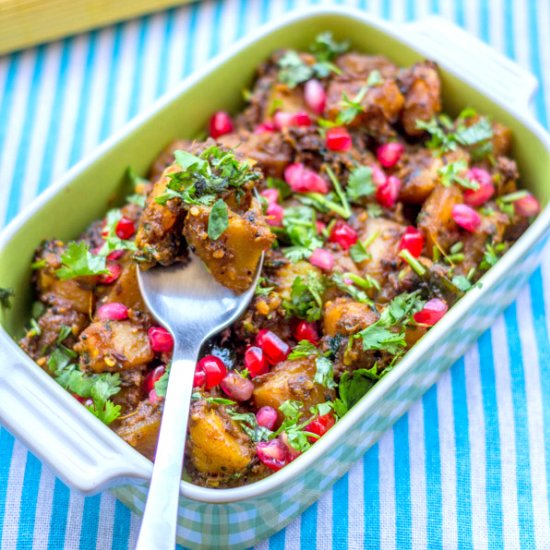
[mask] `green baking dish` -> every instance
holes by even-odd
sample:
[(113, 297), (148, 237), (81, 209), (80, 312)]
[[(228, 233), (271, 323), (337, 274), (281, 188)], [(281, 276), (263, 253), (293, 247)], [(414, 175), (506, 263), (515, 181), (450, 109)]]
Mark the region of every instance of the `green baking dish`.
[(250, 83), (256, 66), (278, 47), (304, 47), (319, 32), (331, 29), (338, 39), (347, 38), (357, 50), (385, 55), (404, 66), (427, 56), (441, 64), (445, 109), (454, 114), (467, 104), (511, 127), (515, 136), (513, 153), (519, 164), (525, 186), (536, 194), (546, 208), (501, 261), (482, 278), (482, 286), (471, 291), (408, 353), (398, 366), (373, 388), (354, 409), (311, 449), (277, 474), (248, 486), (230, 489), (207, 489), (182, 481), (179, 513), (178, 542), (189, 547), (242, 548), (252, 545), (283, 527), (331, 486), (484, 331), (502, 309), (510, 303), (537, 264), (540, 251), (550, 231), (550, 185), (546, 185), (550, 167), (550, 139), (529, 111), (529, 103), (537, 83), (531, 75), (443, 19), (431, 18), (408, 25), (385, 24), (354, 10), (339, 8), (316, 8), (296, 12), (263, 28), (202, 69), (124, 129), (42, 195), (0, 234), (0, 287), (15, 288), (14, 308), (0, 312), (0, 421), (68, 484), (88, 494), (109, 488), (137, 513), (143, 510), (152, 465), (83, 408), (19, 349), (13, 339), (20, 335), (30, 306), (29, 265), (35, 248), (43, 238), (68, 239), (78, 234), (88, 223), (100, 216), (117, 196), (123, 196), (128, 165), (143, 173), (166, 144), (177, 137), (192, 137), (202, 131), (211, 112), (221, 108), (235, 110), (240, 106), (242, 89)]

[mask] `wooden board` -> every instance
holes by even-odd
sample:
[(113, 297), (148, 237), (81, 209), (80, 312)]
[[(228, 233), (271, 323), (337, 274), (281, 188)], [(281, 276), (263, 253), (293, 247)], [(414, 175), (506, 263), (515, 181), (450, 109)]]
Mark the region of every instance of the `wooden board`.
[(186, 3), (192, 0), (4, 0), (0, 0), (0, 54), (21, 49), (26, 47), (102, 26), (176, 5)]

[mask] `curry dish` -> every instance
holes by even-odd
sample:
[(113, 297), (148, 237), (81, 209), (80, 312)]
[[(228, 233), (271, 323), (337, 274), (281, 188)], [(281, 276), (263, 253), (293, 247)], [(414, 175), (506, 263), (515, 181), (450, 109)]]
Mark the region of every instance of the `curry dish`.
[(519, 173), (511, 154), (512, 134), (506, 127), (467, 107), (454, 118), (442, 111), (440, 79), (437, 66), (428, 60), (403, 69), (384, 57), (353, 52), (326, 32), (318, 36), (307, 51), (281, 50), (259, 67), (253, 86), (244, 93), (246, 107), (234, 117), (220, 110), (211, 116), (207, 140), (179, 140), (166, 147), (145, 179), (130, 173), (136, 189), (120, 208), (111, 209), (73, 242), (45, 241), (37, 251), (33, 264), (36, 302), (21, 347), (83, 405), (137, 450), (153, 460), (173, 346), (172, 335), (149, 314), (138, 289), (136, 270), (183, 261), (192, 249), (219, 282), (239, 293), (251, 286), (259, 259), (265, 251), (264, 267), (252, 302), (241, 319), (209, 342), (196, 366), (186, 456), (186, 473), (197, 485), (228, 487), (250, 483), (282, 468), (313, 445), (374, 386), (464, 293), (468, 292), (520, 236), (540, 209), (536, 198), (518, 187)]

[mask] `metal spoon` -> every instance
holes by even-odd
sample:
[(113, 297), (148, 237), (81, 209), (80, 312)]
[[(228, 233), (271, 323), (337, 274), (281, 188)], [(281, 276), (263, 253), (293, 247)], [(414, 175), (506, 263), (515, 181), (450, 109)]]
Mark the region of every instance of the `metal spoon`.
[(153, 471), (136, 550), (173, 550), (176, 543), (177, 514), (185, 444), (195, 365), (201, 347), (206, 340), (227, 326), (242, 314), (252, 298), (263, 261), (262, 255), (254, 281), (248, 290), (239, 295), (216, 282), (199, 258), (191, 253), (189, 262), (168, 267), (153, 268), (147, 271), (138, 270), (139, 286), (146, 305), (157, 320), (172, 332), (175, 341), (172, 362)]

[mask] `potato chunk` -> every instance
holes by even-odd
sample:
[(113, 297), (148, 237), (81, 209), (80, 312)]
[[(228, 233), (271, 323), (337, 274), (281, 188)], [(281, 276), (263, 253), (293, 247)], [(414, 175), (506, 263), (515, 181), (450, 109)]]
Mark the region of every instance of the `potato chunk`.
[(418, 229), (423, 232), (426, 239), (426, 246), (427, 256), (431, 257), (433, 253), (433, 247), (437, 245), (445, 251), (459, 238), (458, 226), (454, 221), (452, 217), (452, 210), (455, 205), (463, 202), (463, 195), (461, 190), (457, 186), (453, 185), (446, 187), (438, 184), (427, 199), (424, 204), (418, 217)]
[(77, 344), (74, 349), (81, 355), (80, 360), (82, 369), (90, 369), (96, 373), (105, 372), (115, 372), (121, 369), (130, 369), (150, 362), (154, 356), (149, 344), (147, 333), (143, 328), (128, 321), (96, 321), (90, 325), (83, 331)]
[(258, 202), (252, 198), (249, 210), (240, 215), (229, 209), (228, 227), (217, 240), (211, 240), (208, 236), (208, 222), (211, 209), (204, 206), (193, 206), (190, 210), (184, 226), (184, 234), (189, 244), (209, 269), (218, 282), (235, 291), (241, 292), (249, 288), (254, 277), (261, 254), (270, 247), (274, 237), (265, 221)]
[(378, 318), (377, 314), (366, 304), (358, 302), (346, 297), (341, 297), (324, 304), (324, 311), (323, 328), (326, 335), (333, 336), (337, 334), (346, 335), (351, 335), (373, 324)]
[[(286, 400), (296, 400), (302, 402), (305, 410), (317, 404), (333, 398), (334, 392), (315, 382), (314, 378), (316, 371), (315, 359), (310, 357), (293, 360), (288, 360), (280, 363), (273, 370), (267, 374), (254, 378), (255, 386), (253, 397), (255, 404), (258, 408), (266, 405), (278, 409)], [(278, 414), (282, 421), (282, 413)]]
[(139, 452), (153, 461), (156, 451), (157, 443), (162, 413), (160, 407), (156, 404), (152, 404), (148, 401), (142, 401), (135, 411), (121, 419), (113, 429), (118, 435)]
[(127, 308), (143, 311), (147, 310), (142, 298), (137, 279), (137, 266), (133, 262), (125, 265), (119, 277), (115, 283), (111, 285), (108, 294), (106, 295), (105, 302), (118, 302), (123, 303)]
[(225, 476), (240, 472), (248, 466), (254, 456), (254, 451), (251, 441), (230, 417), (223, 412), (223, 408), (209, 404), (202, 400), (198, 400), (193, 403), (190, 416), (189, 427), (188, 453), (193, 466), (198, 472), (211, 476)]
[(178, 200), (170, 200), (164, 204), (157, 203), (155, 199), (164, 193), (170, 180), (169, 175), (180, 170), (176, 165), (172, 165), (163, 172), (161, 177), (154, 185), (153, 189), (146, 202), (145, 208), (142, 214), (136, 235), (135, 243), (145, 259), (145, 265), (152, 265), (156, 263), (163, 265), (169, 265), (181, 258), (185, 247), (181, 234), (185, 212)]
[(402, 81), (406, 91), (402, 114), (401, 116), (404, 128), (407, 134), (415, 136), (423, 134), (423, 130), (417, 128), (417, 120), (428, 121), (441, 111), (441, 83), (434, 63), (429, 61), (415, 64), (409, 71), (405, 71)]

